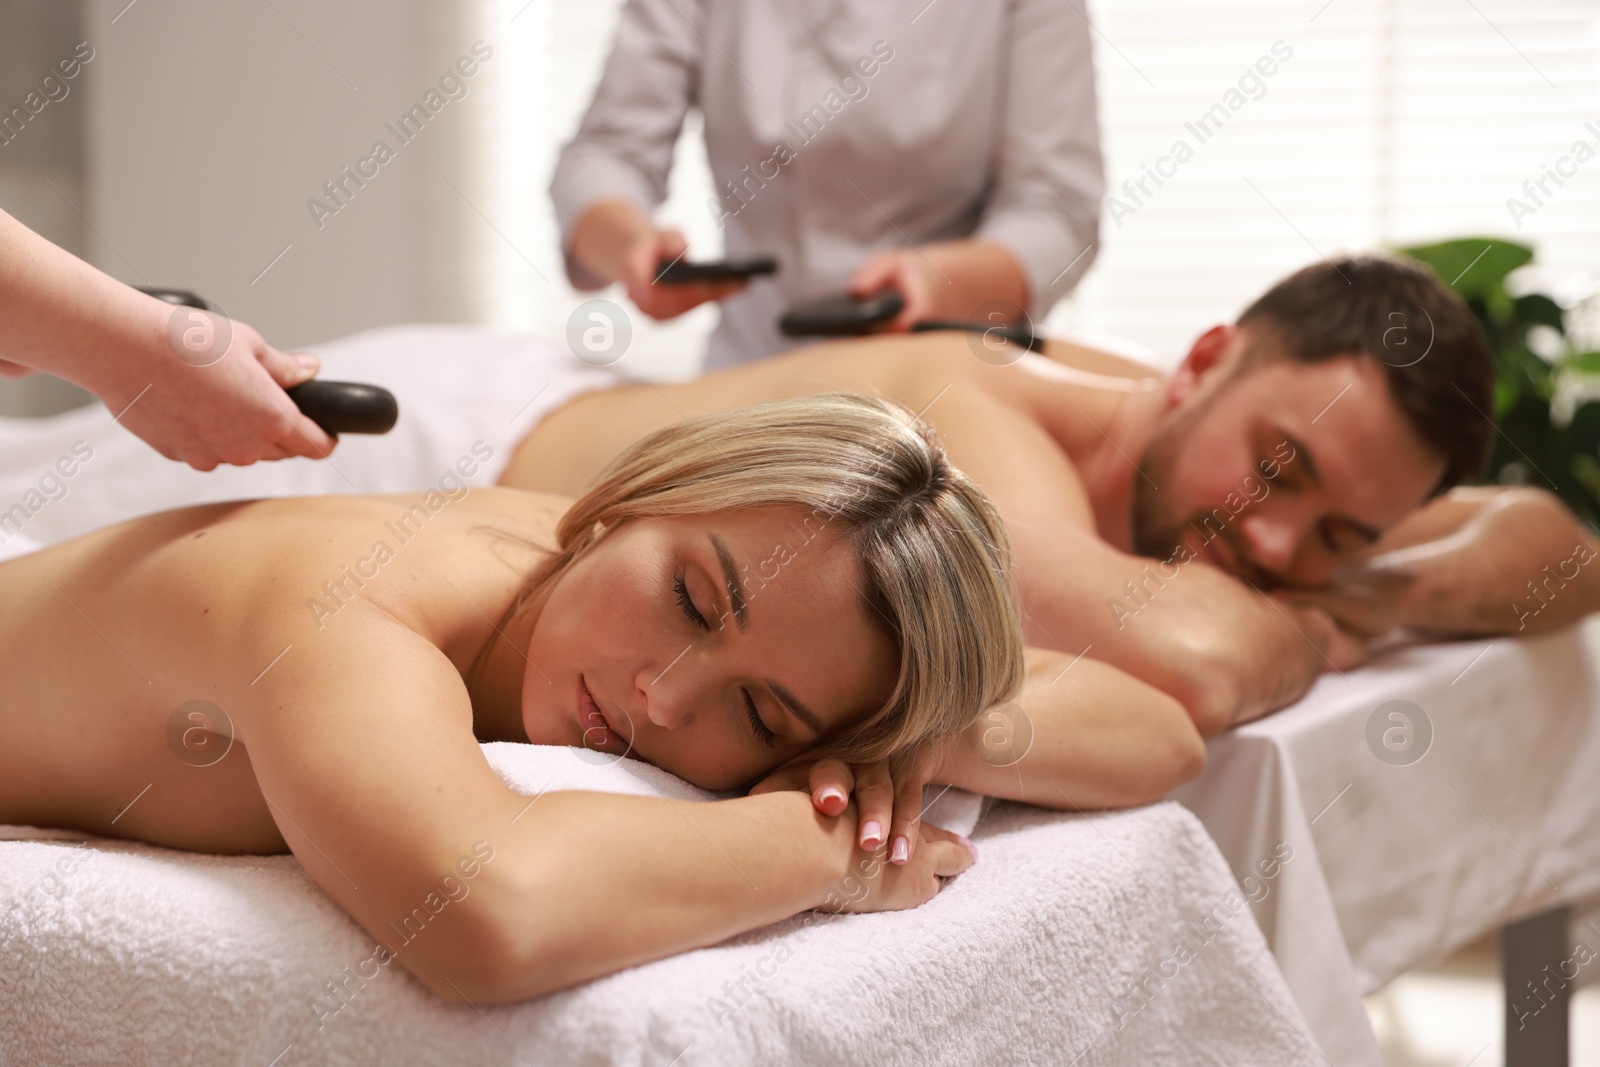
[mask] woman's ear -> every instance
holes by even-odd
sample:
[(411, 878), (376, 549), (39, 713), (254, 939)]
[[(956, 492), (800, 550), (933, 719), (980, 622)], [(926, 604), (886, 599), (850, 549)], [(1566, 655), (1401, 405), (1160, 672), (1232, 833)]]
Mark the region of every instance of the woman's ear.
[(1228, 324), (1220, 324), (1212, 327), (1199, 336), (1192, 345), (1188, 354), (1169, 380), (1167, 389), (1169, 402), (1175, 407), (1187, 400), (1206, 378), (1224, 367), (1239, 335), (1238, 327)]

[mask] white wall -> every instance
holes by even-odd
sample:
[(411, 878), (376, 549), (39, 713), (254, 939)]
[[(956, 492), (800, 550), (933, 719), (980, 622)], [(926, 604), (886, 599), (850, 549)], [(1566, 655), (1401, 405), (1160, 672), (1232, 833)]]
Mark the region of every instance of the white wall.
[[(82, 200), (84, 176), (83, 123), (86, 93), (80, 79), (56, 80), (39, 92), (41, 79), (56, 72), (56, 61), (72, 55), (79, 40), (77, 4), (48, 0), (8, 0), (0, 5), (0, 114), (11, 122), (0, 138), (0, 207), (44, 237), (80, 255), (87, 227), (70, 202)], [(47, 374), (20, 379), (0, 379), (0, 415), (50, 414), (89, 401), (89, 394)], [(44, 102), (35, 115), (23, 104), (31, 91)], [(23, 106), (21, 122), (11, 113)]]
[[(379, 325), (417, 321), (480, 322), (560, 341), (571, 309), (598, 294), (574, 292), (565, 282), (546, 186), (559, 145), (574, 130), (608, 50), (619, 0), (346, 0), (334, 6), (307, 0), (137, 0), (85, 0), (85, 33), (97, 50), (88, 132), (88, 190), (83, 207), (100, 232), (88, 241), (90, 260), (125, 281), (195, 288), (281, 346), (303, 345)], [(480, 38), (494, 51), (460, 102), (453, 102), (319, 230), (305, 204), (346, 163), (354, 165), (393, 120), (433, 85), (450, 64)], [(637, 315), (628, 369), (658, 376), (682, 376), (695, 370), (715, 313), (705, 309), (664, 325)], [(699, 254), (715, 255), (721, 240), (703, 204), (710, 184), (695, 130), (689, 129), (663, 217), (685, 224)]]
[[(460, 166), (475, 114), (486, 106), (482, 93), (448, 104), (404, 147), (384, 128), (423, 95), (475, 38), (463, 15), (474, 5), (421, 0), (253, 0), (225, 3), (206, 0), (86, 0), (83, 33), (93, 46), (86, 213), (97, 231), (89, 243), (91, 261), (124, 281), (194, 288), (283, 347), (294, 346), (392, 322), (472, 316), (475, 299), (463, 283), (456, 220), (469, 211), (443, 181), (448, 177), (470, 198), (480, 195), (473, 166)], [(397, 156), (319, 228), (306, 204), (345, 163), (354, 166), (379, 138), (389, 141)]]

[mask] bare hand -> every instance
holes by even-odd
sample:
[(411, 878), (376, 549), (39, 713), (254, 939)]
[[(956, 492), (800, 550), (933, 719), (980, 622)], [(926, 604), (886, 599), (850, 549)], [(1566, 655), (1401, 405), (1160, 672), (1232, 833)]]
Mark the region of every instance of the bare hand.
[(671, 319), (703, 303), (719, 300), (742, 289), (745, 283), (741, 281), (713, 282), (696, 282), (679, 285), (662, 285), (655, 281), (663, 264), (677, 261), (686, 255), (687, 246), (685, 237), (678, 230), (653, 230), (630, 246), (624, 258), (620, 278), (631, 300), (642, 312), (657, 320)]
[(774, 771), (751, 789), (751, 795), (782, 790), (807, 790), (817, 811), (829, 816), (844, 814), (853, 794), (859, 817), (856, 841), (860, 849), (873, 853), (888, 842), (890, 864), (907, 863), (916, 851), (922, 812), (923, 789), (931, 777), (937, 762), (935, 747), (930, 744), (890, 761), (853, 765), (831, 758), (795, 765)]
[(1326, 585), (1313, 589), (1285, 591), (1285, 595), (1294, 602), (1317, 606), (1329, 614), (1343, 629), (1369, 637), (1381, 636), (1403, 624), (1409, 608), (1407, 597), (1413, 583), (1411, 575), (1400, 568), (1359, 563), (1340, 568)]
[(243, 465), (295, 456), (325, 458), (337, 441), (299, 411), (283, 389), (314, 377), (320, 363), (310, 354), (291, 357), (266, 344), (259, 333), (244, 323), (231, 322), (231, 341), (220, 359), (198, 366), (164, 350), (147, 359), (110, 363), (109, 383), (94, 390), (118, 421), (165, 456), (206, 472), (221, 464)]
[[(941, 888), (941, 879), (961, 874), (976, 862), (976, 850), (970, 841), (937, 827), (920, 825), (913, 835), (917, 845), (914, 858), (899, 865), (884, 862), (884, 849), (871, 853), (855, 850), (851, 867), (836, 889), (829, 893), (822, 906), (827, 911), (861, 913), (900, 910), (917, 907), (931, 899)], [(848, 810), (841, 814), (847, 819), (852, 815)]]
[(850, 292), (856, 297), (868, 297), (884, 289), (895, 289), (905, 301), (902, 311), (889, 323), (881, 328), (884, 332), (907, 332), (915, 323), (937, 317), (936, 287), (949, 285), (922, 254), (913, 249), (893, 249), (876, 253), (867, 259), (855, 272), (850, 282)]

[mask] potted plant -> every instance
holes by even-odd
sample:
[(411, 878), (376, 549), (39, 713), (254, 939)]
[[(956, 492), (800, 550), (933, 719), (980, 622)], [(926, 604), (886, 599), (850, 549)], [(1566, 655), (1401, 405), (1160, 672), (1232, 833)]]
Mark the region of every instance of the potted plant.
[(1568, 334), (1566, 310), (1547, 294), (1532, 292), (1514, 297), (1506, 284), (1509, 274), (1534, 260), (1532, 247), (1495, 238), (1467, 238), (1395, 250), (1424, 263), (1462, 297), (1480, 320), (1495, 358), (1497, 370), (1493, 413), (1499, 428), (1493, 452), (1480, 482), (1492, 484), (1533, 484), (1549, 489), (1592, 528), (1600, 521), (1600, 351), (1584, 350)]

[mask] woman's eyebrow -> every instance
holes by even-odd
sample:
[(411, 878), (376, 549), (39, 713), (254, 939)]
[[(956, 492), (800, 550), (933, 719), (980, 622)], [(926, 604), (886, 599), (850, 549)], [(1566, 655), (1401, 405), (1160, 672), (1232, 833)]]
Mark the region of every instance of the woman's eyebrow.
[(825, 732), (824, 725), (818, 716), (804, 705), (787, 688), (769, 679), (765, 679), (767, 686), (784, 706), (813, 732), (816, 738), (821, 738)]
[(714, 534), (709, 534), (708, 538), (717, 556), (724, 576), (732, 613), (738, 629), (742, 632), (747, 631), (749, 624), (746, 601), (742, 586), (739, 580), (735, 561), (724, 543)]

